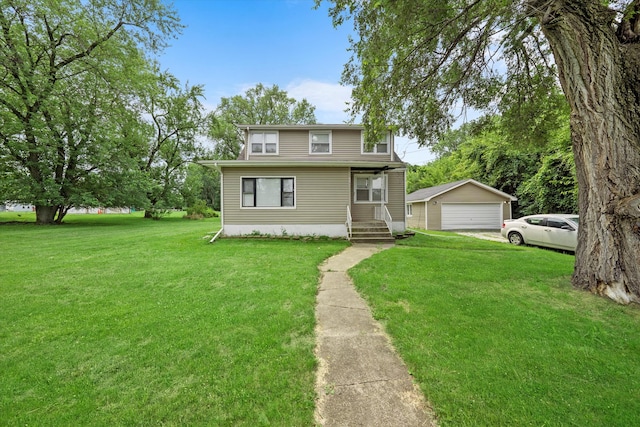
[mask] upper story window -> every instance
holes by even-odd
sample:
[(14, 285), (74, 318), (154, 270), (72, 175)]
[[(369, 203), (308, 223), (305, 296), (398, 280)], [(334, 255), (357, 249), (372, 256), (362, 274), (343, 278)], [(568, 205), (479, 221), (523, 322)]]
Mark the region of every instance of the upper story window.
[[(389, 133), (387, 132), (385, 135), (384, 140), (381, 141), (368, 147), (364, 140), (364, 136), (362, 139), (362, 154), (388, 154), (390, 151)], [(364, 131), (362, 134), (364, 135)]]
[(331, 154), (332, 150), (332, 135), (331, 131), (309, 131), (309, 140), (309, 154)]
[(261, 154), (278, 155), (278, 145), (279, 135), (277, 131), (250, 131), (249, 142), (251, 154)]

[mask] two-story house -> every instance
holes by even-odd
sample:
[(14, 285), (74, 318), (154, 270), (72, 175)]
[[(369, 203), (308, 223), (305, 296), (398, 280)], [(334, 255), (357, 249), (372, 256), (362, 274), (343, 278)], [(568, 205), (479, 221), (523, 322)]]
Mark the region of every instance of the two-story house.
[(335, 125), (238, 125), (244, 134), (244, 147), (238, 160), (199, 162), (205, 166), (218, 168), (221, 173), (221, 217), (223, 235), (234, 236), (254, 234), (286, 235), (313, 235), (351, 238), (356, 229), (370, 230), (374, 223), (383, 227), (388, 236), (405, 230), (405, 165), (394, 152), (394, 136), (390, 131), (383, 140), (371, 145), (364, 142), (364, 128), (358, 125), (339, 124)]

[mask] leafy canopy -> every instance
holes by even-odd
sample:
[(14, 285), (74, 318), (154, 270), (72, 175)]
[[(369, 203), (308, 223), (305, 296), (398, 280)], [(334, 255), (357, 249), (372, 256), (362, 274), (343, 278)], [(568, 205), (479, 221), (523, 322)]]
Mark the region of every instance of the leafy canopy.
[(210, 115), (208, 137), (215, 142), (215, 156), (219, 159), (235, 159), (239, 156), (242, 144), (242, 138), (235, 125), (242, 124), (252, 125), (259, 124), (316, 124), (315, 107), (305, 99), (299, 101), (288, 96), (287, 92), (282, 90), (276, 85), (269, 88), (260, 83), (252, 88), (247, 90), (244, 95), (237, 95), (230, 98), (222, 98), (216, 110)]
[(166, 39), (182, 29), (175, 12), (159, 0), (130, 1), (108, 0), (0, 0), (0, 141), (0, 171), (3, 177), (0, 187), (0, 198), (32, 203), (48, 213), (38, 215), (38, 221), (50, 223), (56, 210), (60, 221), (68, 207), (133, 202), (137, 198), (130, 184), (138, 179), (136, 161), (145, 145), (137, 130), (138, 114), (130, 105), (135, 93), (135, 87), (148, 66), (147, 54), (164, 47)]
[(351, 114), (361, 114), (368, 131), (378, 135), (390, 122), (398, 126), (399, 132), (426, 144), (434, 144), (468, 108), (502, 113), (506, 118), (513, 117), (513, 123), (526, 123), (530, 135), (543, 134), (554, 127), (557, 117), (539, 116), (536, 122), (521, 122), (523, 116), (533, 117), (542, 107), (539, 101), (551, 99), (558, 87), (554, 65), (550, 60), (551, 52), (535, 20), (528, 16), (526, 2), (507, 0), (409, 0), (405, 1), (383, 0), (334, 0), (330, 13), (336, 26), (352, 20), (357, 38), (351, 40), (352, 58), (345, 66), (342, 81), (354, 87)]

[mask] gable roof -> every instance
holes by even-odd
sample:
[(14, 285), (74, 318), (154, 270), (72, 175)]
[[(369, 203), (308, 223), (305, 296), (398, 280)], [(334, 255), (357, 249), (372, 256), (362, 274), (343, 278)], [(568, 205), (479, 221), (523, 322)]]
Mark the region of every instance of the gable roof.
[(493, 193), (509, 199), (516, 202), (517, 198), (501, 191), (472, 179), (467, 179), (422, 189), (415, 191), (407, 195), (406, 202), (412, 202), (423, 201), (428, 202), (433, 198), (466, 184), (470, 183)]

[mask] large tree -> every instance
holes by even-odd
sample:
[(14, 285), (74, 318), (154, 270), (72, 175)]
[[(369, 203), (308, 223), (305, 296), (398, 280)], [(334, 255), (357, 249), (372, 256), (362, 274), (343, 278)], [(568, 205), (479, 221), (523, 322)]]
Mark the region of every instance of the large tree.
[[(640, 149), (640, 0), (601, 1), (595, 0), (334, 0), (331, 13), (337, 26), (352, 18), (356, 35), (352, 42), (353, 57), (343, 72), (343, 81), (354, 86), (353, 113), (361, 113), (369, 133), (379, 133), (389, 123), (397, 124), (402, 132), (426, 144), (437, 139), (455, 118), (451, 113), (461, 105), (480, 109), (495, 108), (523, 123), (535, 126), (535, 117), (530, 117), (532, 100), (550, 96), (559, 80), (571, 110), (571, 136), (579, 188), (579, 210), (581, 222), (573, 281), (575, 287), (589, 290), (622, 303), (640, 302)], [(522, 135), (527, 137), (535, 128)]]
[(140, 106), (143, 117), (147, 117), (147, 129), (149, 130), (147, 151), (142, 160), (141, 169), (148, 183), (147, 194), (149, 205), (145, 212), (145, 218), (155, 218), (166, 209), (183, 205), (179, 187), (184, 183), (188, 163), (202, 155), (203, 151), (199, 138), (202, 134), (204, 123), (204, 110), (200, 100), (204, 95), (203, 86), (199, 85), (182, 87), (176, 77), (167, 72), (161, 72), (156, 69), (149, 79), (151, 83), (142, 87), (144, 92), (140, 96)]
[(114, 204), (136, 201), (136, 192), (126, 188), (136, 181), (136, 161), (144, 147), (144, 141), (136, 131), (138, 118), (128, 105), (138, 76), (148, 63), (142, 49), (152, 51), (162, 47), (165, 39), (180, 28), (175, 12), (158, 0), (0, 0), (0, 171), (1, 175), (0, 198), (36, 204), (37, 223), (61, 222), (69, 206), (94, 206), (98, 204)]
[(209, 117), (209, 138), (215, 142), (214, 155), (219, 159), (235, 159), (239, 156), (242, 145), (242, 137), (235, 125), (240, 124), (316, 124), (315, 107), (305, 99), (299, 101), (294, 98), (289, 97), (286, 91), (282, 90), (276, 85), (267, 88), (262, 84), (258, 84), (253, 88), (248, 89), (244, 95), (238, 95), (228, 98), (222, 98), (217, 108)]

